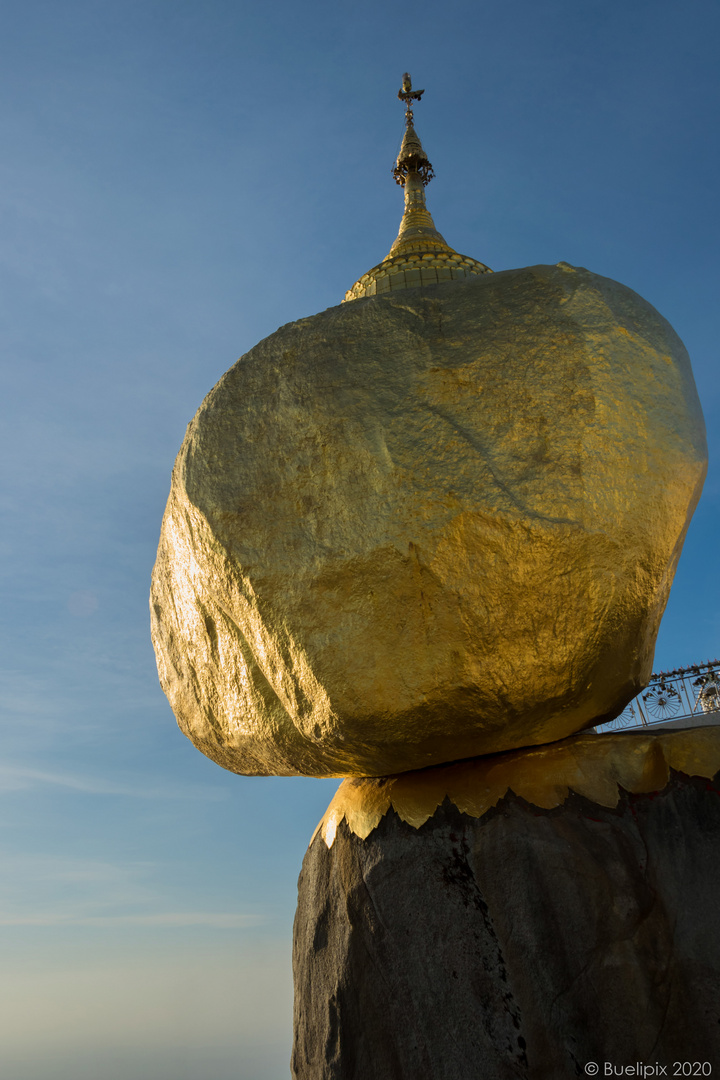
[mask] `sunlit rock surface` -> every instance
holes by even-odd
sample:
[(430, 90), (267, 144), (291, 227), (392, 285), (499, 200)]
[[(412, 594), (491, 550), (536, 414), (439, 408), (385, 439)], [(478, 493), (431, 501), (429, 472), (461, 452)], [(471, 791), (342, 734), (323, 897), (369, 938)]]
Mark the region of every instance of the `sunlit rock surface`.
[(161, 680), (182, 729), (203, 752), (234, 772), (324, 775), (379, 775), (561, 738), (620, 710), (650, 676), (654, 642), (687, 525), (701, 489), (706, 459), (704, 428), (687, 354), (669, 324), (639, 296), (616, 282), (562, 264), (521, 269), (350, 302), (282, 328), (241, 359), (208, 395), (190, 426), (175, 468), (152, 585), (153, 635)]
[[(708, 1063), (713, 1074), (720, 1059), (720, 786), (711, 776), (720, 759), (720, 728), (655, 737), (641, 732), (615, 736), (580, 736), (566, 740), (563, 753), (587, 791), (594, 785), (601, 802), (567, 790), (559, 801), (551, 794), (552, 762), (548, 757), (545, 772), (523, 765), (523, 750), (506, 755), (514, 776), (534, 800), (540, 792), (545, 809), (518, 796), (512, 787), (483, 815), (461, 813), (456, 790), (417, 827), (400, 815), (417, 810), (423, 780), (428, 794), (446, 786), (451, 766), (417, 775), (415, 796), (388, 810), (364, 839), (343, 818), (329, 846), (319, 831), (303, 860), (294, 933), (295, 1029), (292, 1069), (294, 1080), (552, 1080), (603, 1073), (607, 1061), (618, 1067), (662, 1064), (672, 1076), (675, 1061)], [(462, 793), (471, 813), (485, 801), (490, 761), (479, 759), (473, 786), (468, 762)], [(639, 793), (604, 790), (611, 773), (619, 775)], [(604, 770), (591, 743), (612, 742)], [(669, 773), (665, 759), (703, 776)], [(344, 781), (369, 790), (374, 781)]]

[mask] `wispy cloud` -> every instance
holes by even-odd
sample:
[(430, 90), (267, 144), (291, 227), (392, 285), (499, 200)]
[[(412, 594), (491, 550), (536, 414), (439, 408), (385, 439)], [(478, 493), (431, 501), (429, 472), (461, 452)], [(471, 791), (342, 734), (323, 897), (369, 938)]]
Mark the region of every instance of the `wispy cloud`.
[(117, 796), (145, 799), (207, 799), (215, 801), (227, 797), (221, 788), (197, 785), (193, 787), (158, 783), (154, 781), (129, 783), (120, 782), (104, 777), (90, 777), (67, 772), (43, 770), (12, 763), (0, 765), (0, 793), (16, 791), (45, 786), (52, 786), (92, 795)]
[(162, 909), (167, 906), (167, 901), (160, 898), (152, 885), (156, 870), (151, 863), (117, 863), (99, 860), (70, 858), (61, 855), (14, 852), (0, 854), (0, 912), (8, 919), (32, 922), (50, 917), (51, 922), (114, 914)]
[(185, 928), (198, 927), (231, 930), (251, 928), (268, 922), (268, 913), (209, 909), (204, 898), (184, 898), (189, 907), (179, 910), (169, 905), (177, 902), (160, 895), (154, 887), (156, 866), (139, 862), (125, 864), (52, 856), (15, 854), (0, 857), (0, 926), (33, 926), (119, 928)]
[(108, 928), (117, 927), (139, 927), (174, 928), (203, 927), (219, 929), (242, 929), (261, 925), (267, 922), (266, 916), (253, 914), (213, 912), (161, 912), (129, 915), (125, 914), (94, 916), (88, 915), (74, 916), (59, 912), (26, 915), (0, 912), (0, 926), (82, 926)]

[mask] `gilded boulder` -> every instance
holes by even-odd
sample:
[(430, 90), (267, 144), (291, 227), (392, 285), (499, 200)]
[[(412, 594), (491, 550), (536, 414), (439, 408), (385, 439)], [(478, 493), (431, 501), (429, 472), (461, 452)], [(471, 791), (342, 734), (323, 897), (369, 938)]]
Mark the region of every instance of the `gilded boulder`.
[(209, 394), (191, 423), (176, 463), (152, 583), (152, 630), (161, 681), (182, 729), (202, 751), (228, 769), (247, 774), (382, 775), (558, 739), (617, 714), (650, 677), (655, 639), (690, 516), (699, 496), (707, 464), (704, 427), (687, 353), (669, 324), (637, 294), (614, 281), (561, 264), (527, 268), (352, 301), (282, 328), (242, 357)]

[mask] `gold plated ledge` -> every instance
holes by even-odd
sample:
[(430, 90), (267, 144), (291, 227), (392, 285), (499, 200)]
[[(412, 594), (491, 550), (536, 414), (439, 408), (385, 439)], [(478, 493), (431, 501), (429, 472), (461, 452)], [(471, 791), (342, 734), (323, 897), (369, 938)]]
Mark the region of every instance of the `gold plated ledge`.
[(339, 825), (344, 819), (351, 831), (365, 840), (391, 808), (406, 822), (417, 829), (427, 821), (447, 797), (461, 812), (478, 819), (510, 791), (537, 806), (548, 810), (563, 805), (571, 791), (607, 808), (617, 806), (621, 788), (634, 794), (661, 791), (668, 782), (670, 769), (689, 775), (711, 778), (720, 770), (720, 725), (653, 734), (642, 731), (607, 734), (581, 734), (547, 746), (482, 757), (458, 763), (384, 778), (350, 779), (343, 781), (313, 835), (313, 840), (319, 830), (328, 848), (332, 846)]
[(397, 255), (390, 255), (382, 262), (362, 276), (346, 294), (344, 302), (393, 290), (415, 287), (451, 280), (462, 280), (492, 271), (485, 265), (467, 256), (461, 255), (451, 249), (428, 251), (424, 244), (417, 251), (407, 248)]

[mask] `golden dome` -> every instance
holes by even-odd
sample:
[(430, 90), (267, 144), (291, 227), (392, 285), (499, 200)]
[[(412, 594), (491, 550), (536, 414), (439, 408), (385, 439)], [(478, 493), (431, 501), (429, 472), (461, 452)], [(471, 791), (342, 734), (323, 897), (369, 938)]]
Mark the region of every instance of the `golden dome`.
[(413, 125), (413, 114), (410, 104), (412, 100), (420, 100), (424, 90), (412, 91), (410, 76), (406, 73), (403, 78), (403, 88), (397, 95), (406, 105), (406, 128), (401, 147), (393, 172), (397, 183), (405, 189), (405, 207), (398, 235), (385, 259), (366, 273), (346, 292), (345, 301), (399, 289), (470, 277), (490, 272), (490, 268), (472, 258), (460, 254), (450, 247), (436, 228), (426, 204), (424, 188), (434, 175), (432, 168)]

